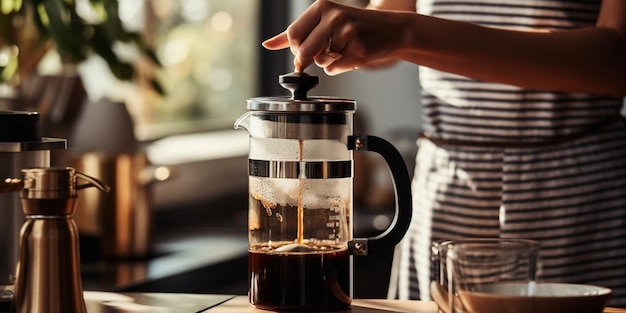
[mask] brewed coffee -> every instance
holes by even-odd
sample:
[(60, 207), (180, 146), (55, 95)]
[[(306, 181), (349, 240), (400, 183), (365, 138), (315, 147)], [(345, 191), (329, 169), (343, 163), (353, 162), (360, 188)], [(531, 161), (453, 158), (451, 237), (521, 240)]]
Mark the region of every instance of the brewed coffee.
[[(260, 247), (251, 247), (249, 254), (249, 280), (250, 284), (249, 295), (250, 303), (259, 308), (271, 310), (304, 310), (309, 311), (342, 309), (347, 307), (352, 303), (349, 295), (350, 281), (350, 257), (346, 248), (339, 248), (328, 246), (317, 246), (305, 245), (307, 249), (292, 243), (286, 243), (280, 247), (289, 246), (290, 253), (275, 251), (281, 247), (271, 248), (266, 246)], [(294, 251), (309, 250), (308, 252), (296, 252)]]

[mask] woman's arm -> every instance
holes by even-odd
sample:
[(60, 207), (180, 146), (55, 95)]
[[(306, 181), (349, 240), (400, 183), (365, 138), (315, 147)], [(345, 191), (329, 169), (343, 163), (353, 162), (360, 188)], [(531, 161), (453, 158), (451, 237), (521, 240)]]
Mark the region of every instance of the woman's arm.
[(494, 29), (461, 22), (455, 22), (425, 16), (407, 17), (407, 40), (391, 53), (395, 57), (426, 66), (482, 80), (497, 82), (531, 88), (579, 92), (587, 92), (617, 96), (626, 96), (626, 0), (604, 0), (601, 12), (596, 26), (571, 30), (548, 32), (529, 32)]
[(371, 0), (367, 7), (368, 9), (385, 10), (403, 11), (416, 12), (416, 0)]
[(596, 27), (542, 33), (495, 29), (462, 22), (448, 20), (406, 12), (365, 10), (343, 6), (326, 0), (318, 0), (284, 32), (264, 42), (264, 46), (270, 49), (290, 48), (295, 55), (296, 70), (301, 70), (314, 62), (325, 69), (327, 73), (334, 75), (363, 66), (372, 61), (392, 57), (441, 70), (482, 80), (504, 83), (530, 88), (578, 92), (586, 92), (618, 96), (626, 96), (626, 0), (604, 0)]
[[(404, 11), (416, 13), (416, 0), (371, 0), (367, 6), (366, 9), (381, 10)], [(363, 67), (369, 69), (376, 69), (385, 68), (397, 63), (398, 59), (392, 58), (386, 58), (369, 62)]]

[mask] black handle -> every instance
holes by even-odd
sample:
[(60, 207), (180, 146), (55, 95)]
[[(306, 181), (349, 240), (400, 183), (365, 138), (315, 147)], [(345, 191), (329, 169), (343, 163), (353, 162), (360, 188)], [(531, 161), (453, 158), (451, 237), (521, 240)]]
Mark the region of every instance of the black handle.
[(375, 237), (367, 238), (356, 238), (348, 243), (350, 253), (354, 255), (373, 255), (382, 253), (394, 247), (399, 243), (406, 233), (411, 223), (412, 213), (412, 205), (411, 184), (406, 165), (401, 155), (393, 145), (385, 140), (376, 136), (358, 135), (348, 136), (348, 150), (366, 150), (375, 152), (379, 154), (384, 158), (390, 169), (394, 184), (396, 204), (394, 217), (390, 225), (385, 232)]

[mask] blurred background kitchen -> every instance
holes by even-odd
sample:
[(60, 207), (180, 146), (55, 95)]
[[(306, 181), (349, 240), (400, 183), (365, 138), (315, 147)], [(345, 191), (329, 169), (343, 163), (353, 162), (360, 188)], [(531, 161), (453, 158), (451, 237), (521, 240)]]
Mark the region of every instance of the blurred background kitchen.
[[(246, 111), (245, 100), (250, 97), (283, 95), (287, 92), (278, 85), (278, 75), (292, 71), (292, 55), (287, 51), (265, 51), (259, 43), (281, 31), (312, 2), (301, 0), (144, 0), (104, 1), (76, 0), (73, 20), (63, 9), (64, 1), (4, 1), (1, 6), (0, 65), (3, 84), (0, 88), (0, 109), (36, 111), (41, 115), (42, 135), (68, 139), (68, 150), (53, 152), (52, 165), (72, 166), (88, 174), (102, 179), (114, 188), (108, 195), (82, 190), (76, 219), (79, 226), (84, 287), (88, 290), (246, 293), (247, 239), (247, 172), (248, 132), (233, 130), (233, 121)], [(419, 82), (415, 65), (400, 63), (392, 67), (377, 71), (360, 70), (329, 78), (314, 67), (306, 71), (320, 76), (320, 85), (310, 93), (354, 99), (358, 102), (355, 131), (379, 136), (392, 142), (402, 152), (411, 172), (419, 123)], [(355, 152), (355, 230), (357, 237), (374, 235), (387, 228), (393, 209), (392, 187), (387, 169), (375, 155)], [(355, 259), (355, 297), (385, 297), (392, 252), (381, 256)], [(73, 44), (76, 38), (99, 39), (98, 27), (69, 28), (79, 32), (50, 29), (56, 36), (53, 41), (40, 41), (35, 23), (76, 20), (90, 21), (97, 26), (102, 20), (118, 18), (126, 32), (106, 31), (102, 33), (111, 48)], [(128, 34), (138, 33), (148, 49), (143, 50)], [(362, 6), (365, 2), (343, 0), (346, 4)], [(32, 2), (34, 11), (24, 13), (24, 8)], [(37, 12), (39, 20), (28, 19), (33, 12)], [(60, 54), (55, 45), (66, 44)]]

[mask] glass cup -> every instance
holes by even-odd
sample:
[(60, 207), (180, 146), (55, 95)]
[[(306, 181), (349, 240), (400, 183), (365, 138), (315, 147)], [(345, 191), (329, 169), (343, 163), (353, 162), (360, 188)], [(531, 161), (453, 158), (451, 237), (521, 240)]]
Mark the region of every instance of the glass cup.
[(446, 256), (448, 244), (455, 241), (445, 239), (433, 241), (431, 244), (431, 275), (430, 273), (431, 283), (430, 287), (431, 291), (431, 296), (437, 304), (439, 313), (444, 312), (449, 313), (448, 308), (444, 306), (449, 302), (447, 298), (448, 282), (446, 266)]
[(447, 282), (446, 261), (447, 245), (456, 241), (445, 239), (440, 240), (432, 241), (431, 248), (431, 281), (439, 283), (443, 287), (447, 290)]
[(439, 253), (445, 251), (445, 268), (447, 280), (448, 308), (450, 313), (462, 313), (479, 312), (483, 313), (500, 312), (532, 312), (532, 308), (525, 307), (526, 303), (514, 301), (515, 297), (508, 297), (504, 295), (495, 295), (495, 291), (505, 290), (512, 296), (528, 295), (532, 296), (535, 292), (536, 284), (539, 245), (537, 241), (522, 239), (478, 239), (472, 240), (449, 241), (439, 246)]
[(449, 290), (448, 280), (447, 261), (446, 257), (448, 248), (449, 245), (455, 243), (472, 243), (476, 244), (483, 243), (489, 244), (498, 241), (502, 241), (506, 239), (488, 238), (468, 238), (464, 239), (455, 239), (457, 240), (444, 239), (436, 240), (431, 243), (431, 284), (430, 288), (432, 297), (438, 305), (438, 312), (450, 313), (448, 290)]

